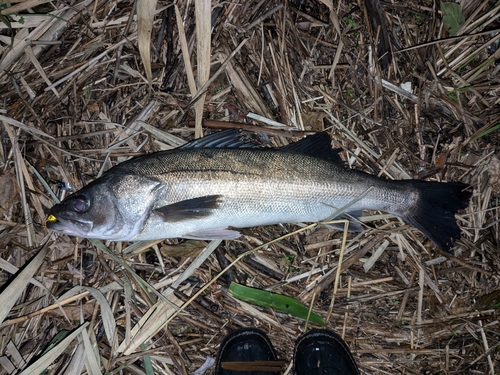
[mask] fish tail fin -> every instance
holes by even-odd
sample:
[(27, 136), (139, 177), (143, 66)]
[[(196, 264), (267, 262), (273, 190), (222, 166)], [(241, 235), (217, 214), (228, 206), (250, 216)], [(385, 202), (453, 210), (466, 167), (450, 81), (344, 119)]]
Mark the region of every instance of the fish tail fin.
[(439, 247), (444, 250), (450, 252), (454, 241), (460, 238), (460, 229), (456, 222), (455, 215), (459, 210), (467, 207), (472, 194), (471, 190), (469, 185), (461, 183), (447, 183), (413, 180), (400, 182), (410, 184), (419, 191), (419, 198), (414, 206), (406, 209), (403, 214), (402, 212), (399, 216), (410, 224), (420, 230)]

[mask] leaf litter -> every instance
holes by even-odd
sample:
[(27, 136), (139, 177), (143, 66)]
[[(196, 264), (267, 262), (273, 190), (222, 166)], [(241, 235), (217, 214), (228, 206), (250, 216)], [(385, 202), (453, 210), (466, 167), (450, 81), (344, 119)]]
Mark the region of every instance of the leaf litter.
[[(190, 374), (216, 354), (218, 344), (226, 333), (240, 326), (257, 326), (268, 332), (282, 359), (290, 360), (292, 344), (305, 328), (305, 321), (273, 309), (235, 303), (228, 291), (230, 281), (298, 299), (326, 321), (327, 325), (344, 336), (365, 374), (498, 373), (500, 339), (497, 300), (499, 285), (500, 212), (499, 3), (469, 0), (449, 10), (436, 11), (434, 2), (389, 3), (370, 0), (363, 4), (345, 1), (202, 1), (173, 3), (158, 1), (108, 2), (97, 0), (67, 4), (45, 1), (0, 3), (0, 185), (0, 232), (2, 299), (0, 354), (0, 374), (40, 373), (47, 367), (53, 373)], [(63, 236), (50, 236), (44, 226), (45, 214), (57, 198), (88, 183), (110, 167), (133, 156), (175, 147), (206, 132), (229, 127), (258, 132), (262, 144), (285, 145), (307, 134), (328, 129), (349, 166), (392, 179), (417, 177), (440, 181), (463, 181), (475, 187), (471, 205), (457, 217), (463, 235), (452, 254), (443, 254), (419, 232), (386, 213), (364, 212), (365, 232), (344, 237), (342, 232), (315, 225), (302, 228), (290, 224), (246, 229), (241, 239), (210, 244), (177, 239), (134, 244), (97, 242)], [(50, 347), (51, 340), (63, 332), (64, 339)]]

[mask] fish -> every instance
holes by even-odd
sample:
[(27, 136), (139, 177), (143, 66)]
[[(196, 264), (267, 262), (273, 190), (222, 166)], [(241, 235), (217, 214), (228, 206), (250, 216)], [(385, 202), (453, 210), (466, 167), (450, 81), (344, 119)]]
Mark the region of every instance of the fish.
[(409, 179), (401, 180), (387, 180), (346, 166), (339, 154), (341, 150), (333, 148), (331, 139), (327, 132), (320, 132), (283, 147), (258, 147), (244, 139), (238, 130), (229, 129), (197, 139), (175, 149), (152, 153), (130, 159), (111, 168), (101, 176), (50, 209), (45, 225), (50, 230), (68, 235), (112, 241), (158, 240), (170, 238), (184, 238), (202, 240), (222, 239), (231, 240), (242, 236), (238, 229), (283, 223), (310, 223), (321, 222), (334, 216), (349, 221), (349, 232), (359, 232), (364, 230), (359, 219), (365, 210), (383, 211), (396, 216), (419, 230), (441, 249), (449, 251), (460, 237), (460, 230), (454, 214), (468, 206), (472, 194), (470, 185), (459, 182), (440, 182)]

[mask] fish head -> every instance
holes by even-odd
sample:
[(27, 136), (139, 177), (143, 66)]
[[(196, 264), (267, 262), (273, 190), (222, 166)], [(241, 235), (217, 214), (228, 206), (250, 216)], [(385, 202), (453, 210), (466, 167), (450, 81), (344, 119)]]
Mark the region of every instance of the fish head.
[(53, 231), (69, 235), (90, 238), (97, 238), (104, 239), (108, 236), (113, 235), (116, 230), (112, 229), (122, 220), (116, 207), (115, 203), (107, 188), (106, 184), (101, 184), (92, 184), (73, 194), (60, 203), (53, 206), (50, 211), (46, 221), (47, 228)]
[(156, 183), (143, 182), (139, 177), (125, 175), (119, 176), (106, 176), (96, 180), (52, 207), (46, 220), (46, 227), (53, 231), (69, 235), (87, 238), (94, 238), (113, 241), (125, 241), (131, 239), (139, 231), (150, 212), (150, 207), (153, 203)]

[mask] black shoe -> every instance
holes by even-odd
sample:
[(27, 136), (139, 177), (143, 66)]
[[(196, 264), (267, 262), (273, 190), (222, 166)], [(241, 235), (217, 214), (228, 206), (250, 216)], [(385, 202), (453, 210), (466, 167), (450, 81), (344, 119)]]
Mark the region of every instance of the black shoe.
[[(264, 331), (254, 328), (244, 328), (233, 331), (226, 336), (220, 345), (215, 366), (216, 366), (216, 375), (280, 375), (279, 369), (281, 366), (278, 362), (269, 364), (256, 361), (277, 361), (276, 353), (268, 337)], [(231, 366), (231, 362), (238, 362), (238, 363)], [(251, 362), (255, 362), (253, 366)]]
[(346, 344), (339, 335), (331, 331), (322, 329), (312, 329), (297, 340), (294, 351), (294, 367), (296, 375), (359, 375), (359, 371), (354, 359), (349, 349)]

